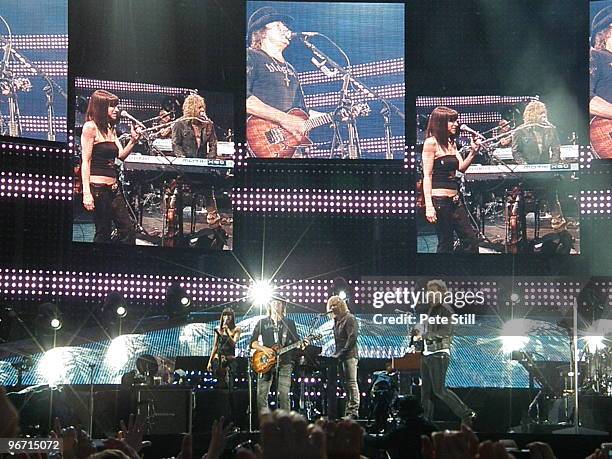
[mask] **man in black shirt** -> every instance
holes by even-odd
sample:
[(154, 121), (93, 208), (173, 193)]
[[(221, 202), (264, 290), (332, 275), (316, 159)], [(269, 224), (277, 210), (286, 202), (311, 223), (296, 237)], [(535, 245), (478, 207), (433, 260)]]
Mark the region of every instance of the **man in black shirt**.
[[(592, 28), (592, 38), (590, 56), (590, 97), (589, 110), (592, 115), (612, 121), (612, 7), (608, 6), (600, 11), (593, 19)], [(609, 138), (609, 127), (603, 131), (602, 141), (596, 144), (593, 128), (591, 132), (591, 140), (596, 153), (603, 158), (612, 158), (612, 142), (604, 141)]]
[(304, 119), (285, 113), (292, 108), (299, 108), (306, 110), (302, 89), (295, 68), (284, 59), (283, 51), (289, 46), (291, 38), (291, 31), (287, 26), (293, 22), (293, 18), (287, 15), (281, 14), (271, 7), (261, 7), (250, 16), (248, 23), (247, 37), (250, 41), (250, 46), (247, 50), (247, 79), (246, 108), (247, 114), (256, 116), (272, 122), (281, 126), (296, 136), (302, 136), (306, 131), (306, 125)]
[(345, 301), (340, 296), (333, 296), (328, 300), (327, 307), (327, 311), (331, 313), (334, 320), (334, 334), (336, 350), (332, 357), (337, 358), (341, 365), (343, 385), (347, 394), (347, 401), (345, 411), (345, 417), (354, 418), (358, 418), (360, 401), (360, 396), (357, 377), (358, 356), (357, 341), (359, 326), (357, 320), (353, 314), (351, 314)]
[[(272, 300), (267, 307), (268, 315), (257, 323), (252, 334), (250, 344), (251, 348), (265, 353), (270, 357), (274, 356), (275, 352), (272, 348), (276, 346), (283, 348), (299, 340), (295, 322), (285, 317), (285, 304), (279, 300)], [(279, 356), (278, 372), (276, 367), (269, 372), (258, 376), (257, 389), (257, 398), (258, 408), (260, 412), (268, 407), (268, 395), (274, 375), (278, 374), (277, 383), (278, 407), (285, 410), (291, 410), (289, 393), (291, 384), (291, 377), (293, 366), (293, 352), (289, 352)]]

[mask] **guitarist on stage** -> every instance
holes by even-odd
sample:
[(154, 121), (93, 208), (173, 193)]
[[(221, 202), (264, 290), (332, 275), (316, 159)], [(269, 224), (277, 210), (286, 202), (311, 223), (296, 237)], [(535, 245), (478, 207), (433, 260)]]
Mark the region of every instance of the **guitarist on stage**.
[(306, 131), (305, 119), (285, 113), (293, 108), (299, 108), (306, 111), (304, 96), (296, 70), (284, 58), (283, 51), (289, 46), (292, 33), (288, 26), (293, 22), (293, 18), (287, 15), (281, 14), (271, 7), (261, 7), (250, 16), (248, 23), (247, 37), (250, 41), (250, 46), (247, 50), (247, 73), (246, 108), (247, 114), (256, 116), (278, 124), (296, 136), (302, 136)]
[(592, 124), (591, 142), (598, 155), (602, 158), (612, 158), (612, 144), (609, 140), (612, 122), (612, 6), (608, 6), (600, 11), (594, 18), (592, 24), (592, 47), (590, 53), (590, 97), (589, 110), (592, 115), (607, 121), (602, 130), (604, 139), (601, 145), (596, 145)]
[[(274, 299), (267, 306), (267, 316), (257, 323), (251, 337), (250, 347), (255, 350), (264, 352), (270, 358), (274, 357), (276, 353), (273, 347), (277, 345), (280, 349), (300, 340), (294, 321), (285, 317), (285, 305), (283, 301)], [(291, 385), (291, 376), (293, 368), (293, 352), (287, 352), (279, 356), (279, 365), (275, 366), (267, 373), (258, 375), (257, 388), (257, 403), (259, 412), (268, 407), (268, 396), (273, 378), (277, 378), (278, 409), (291, 410), (289, 393)]]

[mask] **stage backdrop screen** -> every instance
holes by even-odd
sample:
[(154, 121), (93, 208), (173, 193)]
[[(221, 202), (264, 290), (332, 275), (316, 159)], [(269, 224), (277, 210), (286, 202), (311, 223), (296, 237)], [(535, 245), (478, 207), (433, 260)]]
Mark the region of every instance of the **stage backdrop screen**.
[[(405, 92), (404, 49), (404, 5), (379, 3), (291, 2), (248, 1), (247, 6), (247, 137), (250, 156), (261, 158), (368, 159), (402, 159), (405, 142), (404, 103)], [(305, 131), (310, 139), (301, 136)]]
[[(75, 109), (75, 207), (73, 223), (73, 242), (112, 243), (217, 250), (231, 250), (233, 245), (233, 217), (230, 196), (233, 185), (233, 98), (231, 94), (145, 83), (121, 82), (76, 78), (75, 85), (76, 104)], [(98, 128), (106, 121), (115, 126), (105, 134)], [(97, 116), (103, 117), (101, 124), (91, 121)]]
[(67, 121), (68, 30), (67, 19), (67, 0), (3, 0), (0, 12), (0, 76), (0, 135), (66, 142)]
[[(562, 108), (571, 105), (562, 100), (541, 100), (537, 95), (511, 96), (480, 95), (453, 97), (420, 96), (416, 99), (417, 133), (416, 164), (422, 203), (417, 219), (418, 230), (418, 253), (493, 253), (559, 255), (580, 253), (579, 214), (579, 147), (574, 131), (564, 129), (561, 121), (565, 113)], [(441, 149), (446, 134), (450, 147)], [(478, 147), (475, 156), (469, 152)], [(431, 192), (431, 206), (427, 197)]]

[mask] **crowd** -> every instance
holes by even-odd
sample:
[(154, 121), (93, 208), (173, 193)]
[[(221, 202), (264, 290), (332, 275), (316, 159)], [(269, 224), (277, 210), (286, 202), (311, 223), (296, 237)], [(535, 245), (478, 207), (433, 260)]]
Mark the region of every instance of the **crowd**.
[[(228, 440), (234, 433), (233, 425), (222, 418), (214, 422), (207, 451), (201, 459), (218, 459), (229, 457), (240, 459), (362, 459), (366, 447), (387, 447), (391, 458), (458, 459), (509, 459), (523, 457), (534, 459), (554, 459), (555, 455), (549, 445), (539, 442), (529, 443), (527, 455), (514, 456), (507, 443), (487, 441), (481, 442), (473, 431), (464, 424), (459, 431), (439, 431), (421, 435), (420, 444), (411, 441), (409, 433), (426, 432), (427, 426), (422, 424), (420, 429), (415, 429), (414, 425), (402, 432), (402, 428), (415, 421), (408, 414), (396, 430), (397, 435), (392, 431), (382, 436), (368, 436), (354, 420), (329, 421), (320, 420), (310, 425), (301, 414), (280, 410), (265, 412), (260, 416), (260, 439), (258, 444), (238, 446), (234, 451), (228, 451)], [(97, 447), (85, 432), (75, 427), (62, 427), (57, 419), (50, 437), (62, 439), (62, 459), (139, 459), (154, 455), (155, 445), (143, 440), (145, 431), (144, 420), (139, 416), (131, 416), (127, 425), (122, 422), (116, 438), (104, 440), (102, 448)], [(8, 399), (4, 388), (0, 386), (0, 438), (14, 438), (19, 436), (19, 414)], [(193, 436), (188, 434), (183, 437), (181, 448), (176, 457), (180, 459), (194, 459)], [(46, 455), (38, 453), (18, 454), (19, 459), (45, 459)], [(608, 456), (596, 449), (587, 459), (603, 459)]]

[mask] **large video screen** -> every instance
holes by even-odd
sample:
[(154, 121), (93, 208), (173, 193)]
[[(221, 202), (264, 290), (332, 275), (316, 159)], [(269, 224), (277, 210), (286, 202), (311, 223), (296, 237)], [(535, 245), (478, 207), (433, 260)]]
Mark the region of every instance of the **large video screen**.
[(579, 150), (574, 133), (557, 126), (557, 119), (563, 117), (562, 102), (549, 103), (535, 95), (516, 96), (418, 97), (416, 102), (419, 176), (418, 253), (477, 253), (580, 254), (578, 190)]
[(404, 108), (405, 85), (404, 70), (404, 4), (396, 4), (248, 1), (247, 6), (247, 80), (246, 97), (248, 154), (257, 158), (370, 159), (401, 159), (405, 145)]
[(65, 141), (67, 128), (66, 117), (67, 112), (68, 38), (68, 0), (3, 0), (0, 12), (0, 48), (1, 52), (0, 73), (0, 135), (55, 141)]
[(233, 95), (187, 88), (168, 87), (155, 84), (108, 81), (77, 78), (75, 84), (75, 123), (76, 155), (74, 164), (75, 180), (75, 208), (73, 226), (73, 241), (171, 247), (186, 247), (215, 250), (231, 250), (233, 243), (233, 219), (230, 193), (233, 186)]
[(590, 2), (591, 33), (590, 40), (590, 80), (589, 111), (591, 116), (590, 129), (590, 139), (593, 152), (597, 158), (608, 160), (612, 158), (612, 38), (612, 1), (600, 1)]

